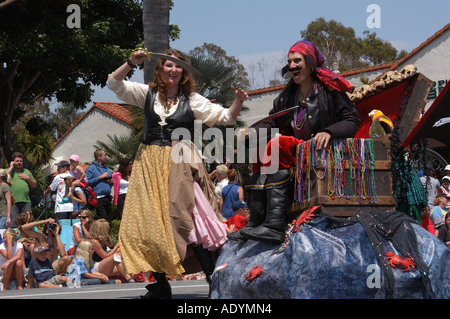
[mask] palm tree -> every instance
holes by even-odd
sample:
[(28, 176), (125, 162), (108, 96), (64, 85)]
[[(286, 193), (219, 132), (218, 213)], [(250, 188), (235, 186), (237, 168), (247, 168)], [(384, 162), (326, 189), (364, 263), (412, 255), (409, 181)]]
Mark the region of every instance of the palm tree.
[(16, 140), (25, 157), (30, 161), (33, 167), (37, 167), (42, 166), (48, 163), (52, 158), (52, 149), (54, 140), (51, 134), (45, 131), (37, 135), (32, 135), (26, 130), (22, 130), (17, 132), (17, 136)]
[(41, 168), (52, 159), (52, 151), (54, 140), (51, 134), (45, 131), (42, 132), (36, 135), (30, 134), (28, 130), (24, 129), (17, 132), (16, 141), (26, 159), (32, 166), (28, 167), (32, 172), (40, 188), (44, 190), (48, 187), (48, 182)]
[[(235, 67), (226, 62), (226, 60), (220, 59), (215, 59), (199, 54), (189, 56), (191, 63), (201, 74), (196, 77), (197, 87), (197, 92), (207, 98), (221, 104), (225, 107), (230, 107), (235, 98), (233, 93), (230, 87), (238, 81)], [(239, 119), (236, 123), (235, 127), (241, 127), (246, 124)], [(241, 113), (247, 111), (248, 107), (243, 106)]]
[(118, 136), (114, 135), (112, 136), (108, 134), (109, 143), (101, 141), (97, 141), (97, 145), (93, 146), (99, 149), (105, 149), (107, 154), (109, 158), (108, 162), (108, 166), (113, 167), (119, 164), (122, 158), (127, 157), (133, 161), (140, 143), (133, 142), (132, 134)]
[[(171, 2), (170, 0), (143, 0), (143, 20), (144, 40), (144, 44), (147, 49), (152, 52), (163, 52), (169, 48), (169, 21)], [(146, 60), (144, 67), (144, 82), (147, 83), (152, 82), (153, 78), (153, 73), (156, 63), (156, 59)]]
[[(240, 72), (236, 72), (237, 68), (235, 64), (231, 63), (225, 58), (215, 58), (210, 55), (205, 55), (201, 53), (195, 53), (189, 57), (192, 65), (202, 73), (196, 77), (197, 85), (197, 92), (207, 98), (226, 107), (232, 106), (235, 97), (230, 87), (233, 85), (237, 86), (242, 85), (242, 80)], [(217, 145), (221, 148), (224, 156), (226, 156), (227, 148), (226, 143), (233, 143), (232, 148), (236, 148), (236, 141), (225, 140), (227, 127), (223, 126), (214, 126), (222, 132), (223, 140), (216, 141)], [(245, 179), (247, 175), (246, 168), (237, 168), (241, 179)], [(238, 119), (233, 128), (244, 127), (245, 122)], [(241, 114), (248, 110), (248, 107), (242, 106)], [(217, 163), (212, 163), (210, 168), (214, 168)], [(203, 125), (203, 132), (207, 127)], [(229, 158), (234, 162), (236, 163), (235, 159)], [(206, 146), (203, 140), (203, 148)]]

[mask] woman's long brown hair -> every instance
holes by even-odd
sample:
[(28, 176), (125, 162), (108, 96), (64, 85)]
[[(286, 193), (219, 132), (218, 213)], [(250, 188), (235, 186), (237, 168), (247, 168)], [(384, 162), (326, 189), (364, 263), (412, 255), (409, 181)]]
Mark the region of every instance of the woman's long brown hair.
[[(158, 92), (159, 92), (160, 99), (163, 105), (166, 105), (168, 99), (167, 92), (167, 83), (164, 77), (163, 70), (164, 65), (167, 60), (161, 59), (157, 62), (154, 73), (154, 81), (148, 85)], [(189, 98), (191, 93), (195, 92), (196, 88), (196, 82), (194, 78), (190, 72), (184, 69), (182, 75), (179, 85), (179, 92)], [(163, 53), (167, 55), (172, 55), (183, 61), (189, 63), (189, 60), (180, 51), (173, 49), (169, 49), (163, 52)]]

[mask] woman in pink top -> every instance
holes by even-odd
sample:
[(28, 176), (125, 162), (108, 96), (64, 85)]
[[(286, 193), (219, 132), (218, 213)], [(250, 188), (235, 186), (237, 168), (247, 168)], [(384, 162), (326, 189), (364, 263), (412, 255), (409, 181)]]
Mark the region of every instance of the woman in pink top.
[(114, 183), (114, 194), (113, 203), (117, 206), (117, 210), (120, 215), (121, 219), (126, 195), (128, 189), (129, 179), (130, 178), (133, 164), (132, 160), (128, 158), (123, 158), (119, 165), (118, 171), (112, 174), (112, 178)]

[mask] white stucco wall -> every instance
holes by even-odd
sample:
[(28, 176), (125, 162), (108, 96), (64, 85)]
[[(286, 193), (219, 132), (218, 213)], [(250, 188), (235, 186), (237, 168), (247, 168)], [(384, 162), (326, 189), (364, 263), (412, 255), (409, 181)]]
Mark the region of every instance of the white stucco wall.
[[(405, 65), (412, 64), (416, 66), (419, 73), (421, 73), (435, 83), (435, 87), (433, 87), (426, 106), (426, 111), (439, 93), (439, 90), (442, 90), (446, 83), (450, 78), (450, 30), (448, 30), (440, 36), (403, 63), (397, 68), (398, 71), (402, 69)], [(436, 94), (432, 95), (434, 91)]]
[(43, 171), (47, 174), (51, 174), (56, 171), (55, 163), (61, 160), (69, 160), (69, 157), (73, 154), (79, 155), (80, 159), (80, 163), (91, 163), (94, 159), (94, 152), (96, 148), (94, 146), (98, 141), (102, 141), (106, 143), (110, 141), (107, 135), (115, 136), (114, 135), (120, 136), (128, 133), (131, 131), (132, 127), (126, 123), (107, 113), (97, 108), (95, 108), (81, 120), (55, 147), (53, 151), (53, 156), (55, 160)]
[(245, 106), (249, 108), (249, 110), (241, 113), (239, 119), (245, 122), (249, 126), (261, 119), (267, 116), (269, 112), (273, 106), (273, 101), (279, 94), (282, 90), (276, 90), (278, 91), (268, 92), (256, 95), (251, 95), (244, 103)]

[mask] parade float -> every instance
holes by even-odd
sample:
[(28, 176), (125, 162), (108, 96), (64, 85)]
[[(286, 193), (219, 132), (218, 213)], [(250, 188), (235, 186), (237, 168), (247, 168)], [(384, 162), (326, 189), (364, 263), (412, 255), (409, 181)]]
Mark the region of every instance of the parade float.
[[(284, 243), (280, 244), (251, 240), (228, 240), (222, 248), (212, 279), (211, 299), (227, 299), (360, 298), (450, 298), (450, 249), (420, 225), (420, 211), (426, 204), (424, 190), (412, 168), (411, 153), (409, 142), (415, 139), (411, 134), (420, 134), (415, 129), (423, 114), (427, 95), (431, 87), (431, 81), (417, 71), (414, 66), (407, 66), (400, 71), (390, 71), (370, 85), (363, 86), (350, 95), (361, 117), (361, 124), (355, 138), (333, 140), (326, 150), (314, 151), (313, 140), (306, 141), (298, 145), (296, 157), (297, 163), (293, 172), (293, 203), (286, 213), (288, 222)], [(371, 128), (375, 120), (368, 115), (376, 109), (390, 120), (394, 129), (385, 136), (371, 136)]]

